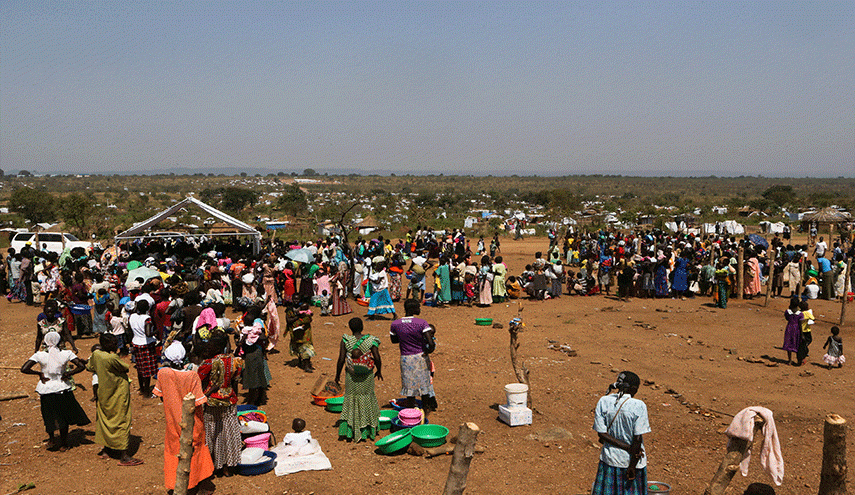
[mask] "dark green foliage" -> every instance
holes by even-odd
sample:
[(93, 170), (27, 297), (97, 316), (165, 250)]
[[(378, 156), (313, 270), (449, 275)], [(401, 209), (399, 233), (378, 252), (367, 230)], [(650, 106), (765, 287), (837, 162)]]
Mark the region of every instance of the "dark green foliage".
[(57, 202), (55, 197), (43, 190), (38, 190), (28, 187), (20, 187), (11, 194), (9, 201), (10, 211), (14, 211), (33, 223), (51, 222), (56, 219)]
[(796, 199), (796, 194), (792, 186), (786, 185), (773, 185), (767, 189), (762, 193), (762, 197), (781, 207), (794, 203)]
[(307, 197), (304, 191), (302, 191), (298, 185), (288, 185), (282, 190), (282, 194), (277, 201), (277, 209), (288, 215), (297, 216), (306, 212), (308, 204)]
[(213, 189), (206, 189), (201, 192), (202, 200), (231, 213), (236, 214), (248, 206), (252, 208), (258, 201), (258, 196), (254, 191), (247, 189), (236, 187), (221, 187)]

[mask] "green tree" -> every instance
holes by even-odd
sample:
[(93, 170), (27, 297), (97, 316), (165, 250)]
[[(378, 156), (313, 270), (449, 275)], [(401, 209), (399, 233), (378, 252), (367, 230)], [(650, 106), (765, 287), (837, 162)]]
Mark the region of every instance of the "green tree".
[(252, 190), (235, 187), (225, 187), (221, 194), (221, 206), (226, 210), (236, 213), (248, 206), (254, 206), (258, 201), (258, 197)]
[(796, 198), (796, 194), (792, 186), (786, 185), (775, 185), (770, 187), (762, 193), (762, 197), (781, 207), (795, 202)]
[(306, 211), (308, 204), (306, 193), (296, 185), (289, 185), (282, 190), (282, 194), (277, 201), (277, 209), (288, 215), (297, 216)]
[(305, 170), (304, 168), (303, 175), (306, 176), (313, 176), (317, 175), (317, 173), (314, 169), (310, 168), (306, 168)]
[(12, 192), (9, 200), (10, 210), (14, 211), (33, 223), (51, 222), (56, 219), (56, 205), (57, 201), (55, 197), (47, 192), (27, 187), (22, 187)]
[(75, 193), (68, 196), (60, 201), (61, 213), (63, 220), (74, 227), (82, 237), (87, 237), (89, 232), (87, 228), (89, 219), (95, 212), (95, 208), (90, 198), (81, 193)]

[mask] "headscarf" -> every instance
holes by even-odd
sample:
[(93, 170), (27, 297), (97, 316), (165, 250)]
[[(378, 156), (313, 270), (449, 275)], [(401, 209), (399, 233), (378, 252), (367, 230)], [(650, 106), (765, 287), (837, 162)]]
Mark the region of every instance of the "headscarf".
[(171, 345), (164, 350), (164, 357), (171, 366), (178, 367), (183, 366), (186, 353), (184, 346), (179, 341), (173, 341)]
[[(198, 318), (194, 329), (202, 340), (207, 341), (210, 337), (211, 332), (217, 327), (216, 315), (212, 308), (205, 308), (200, 314)], [(206, 326), (208, 328), (202, 328)]]
[(62, 369), (65, 364), (62, 359), (58, 345), (61, 340), (60, 333), (51, 331), (44, 335), (44, 342), (47, 348), (48, 356), (48, 361), (43, 372), (46, 375), (62, 374)]

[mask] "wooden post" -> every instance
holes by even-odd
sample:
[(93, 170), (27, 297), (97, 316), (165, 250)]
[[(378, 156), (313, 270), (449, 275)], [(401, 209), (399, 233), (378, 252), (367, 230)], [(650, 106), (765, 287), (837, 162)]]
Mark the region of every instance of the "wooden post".
[(839, 325), (843, 325), (845, 320), (847, 302), (848, 298), (848, 292), (852, 290), (851, 284), (852, 262), (851, 257), (847, 262), (846, 267), (844, 270), (843, 298), (841, 306), (841, 311), (839, 321)]
[(772, 255), (770, 260), (769, 269), (769, 277), (767, 281), (766, 294), (765, 302), (764, 303), (764, 307), (768, 306), (770, 295), (773, 289), (775, 268), (775, 263), (777, 256), (777, 248), (770, 244), (770, 248), (772, 251)]
[[(745, 453), (751, 446), (747, 440), (731, 437), (728, 442), (726, 454), (704, 493), (704, 495), (724, 495), (727, 488), (730, 482), (738, 470)], [(759, 437), (757, 434), (764, 424), (764, 420), (759, 416), (755, 416), (754, 433), (755, 438)]]
[(454, 448), (452, 460), (443, 495), (460, 495), (464, 492), (471, 461), (475, 453), (475, 445), (480, 429), (475, 423), (468, 422), (460, 425), (457, 443)]
[(744, 248), (741, 244), (738, 249), (738, 253), (737, 286), (737, 290), (736, 299), (743, 299), (744, 281)]
[(846, 455), (846, 420), (836, 414), (828, 414), (825, 420), (823, 436), (823, 455), (821, 476), (818, 495), (843, 495), (847, 494), (846, 481), (847, 468)]
[(518, 324), (511, 323), (509, 326), (510, 342), (510, 352), (511, 362), (516, 376), (519, 383), (525, 384), (529, 387), (527, 400), (528, 404), (528, 407), (533, 409), (532, 404), (532, 397), (531, 388), (529, 380), (529, 372), (524, 363), (520, 361), (518, 350), (520, 344), (518, 338), (518, 334), (522, 332), (522, 322)]
[(195, 397), (192, 393), (188, 393), (183, 399), (182, 407), (181, 432), (179, 440), (180, 447), (179, 452), (174, 495), (186, 495), (188, 490), (191, 460), (193, 453), (193, 434), (195, 419)]

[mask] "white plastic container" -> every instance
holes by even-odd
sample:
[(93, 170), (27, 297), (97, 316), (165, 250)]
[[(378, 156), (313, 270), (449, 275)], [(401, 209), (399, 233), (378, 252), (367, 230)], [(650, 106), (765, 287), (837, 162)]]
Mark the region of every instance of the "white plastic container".
[(527, 401), (528, 385), (520, 383), (505, 384), (505, 390), (507, 398), (507, 407), (510, 408), (526, 407)]
[(525, 407), (519, 407), (509, 408), (502, 405), (498, 405), (499, 413), (499, 419), (510, 426), (528, 425), (532, 424), (532, 410)]

